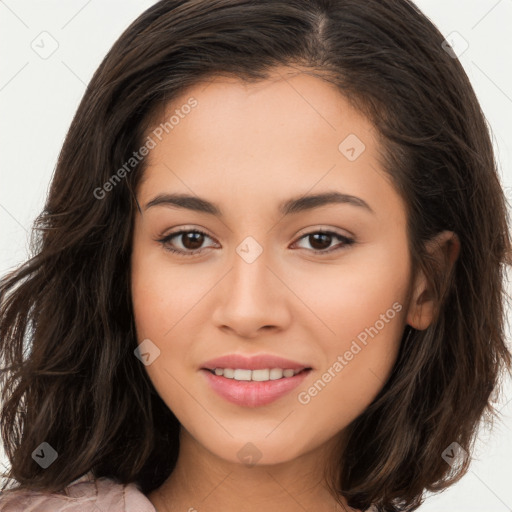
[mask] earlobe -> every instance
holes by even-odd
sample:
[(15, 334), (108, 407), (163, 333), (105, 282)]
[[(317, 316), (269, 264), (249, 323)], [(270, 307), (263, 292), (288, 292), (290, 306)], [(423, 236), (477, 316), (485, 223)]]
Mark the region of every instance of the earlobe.
[[(418, 330), (424, 330), (431, 324), (434, 318), (436, 303), (436, 298), (423, 271), (419, 270), (414, 283), (408, 310), (406, 323)], [(426, 247), (427, 252), (436, 259), (438, 270), (447, 276), (458, 258), (460, 251), (460, 241), (456, 233), (449, 231), (443, 231), (427, 242)]]

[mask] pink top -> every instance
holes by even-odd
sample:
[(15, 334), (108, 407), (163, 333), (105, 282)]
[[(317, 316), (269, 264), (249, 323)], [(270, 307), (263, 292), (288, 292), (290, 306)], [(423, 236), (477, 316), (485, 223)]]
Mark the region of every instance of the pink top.
[(140, 490), (135, 483), (123, 485), (105, 477), (94, 479), (91, 471), (71, 483), (65, 489), (66, 495), (53, 494), (35, 491), (6, 491), (0, 495), (0, 512), (137, 512), (158, 512), (149, 500)]
[[(68, 496), (32, 491), (16, 491), (0, 493), (0, 512), (159, 512), (134, 483), (123, 485), (103, 477), (95, 480), (91, 472), (77, 479), (64, 489)], [(376, 508), (371, 507), (368, 512), (376, 512)]]

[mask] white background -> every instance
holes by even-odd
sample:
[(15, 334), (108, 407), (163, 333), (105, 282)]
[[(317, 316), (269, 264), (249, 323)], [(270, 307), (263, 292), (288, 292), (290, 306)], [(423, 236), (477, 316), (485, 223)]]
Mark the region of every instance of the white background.
[[(87, 84), (106, 53), (125, 28), (140, 14), (155, 2), (151, 0), (94, 0), (42, 1), (0, 0), (0, 241), (0, 276), (26, 258), (31, 224), (42, 208), (57, 158), (67, 130)], [(456, 30), (470, 45), (460, 58), (474, 87), (491, 128), (503, 183), (508, 195), (512, 199), (512, 65), (512, 0), (417, 0), (416, 4), (438, 27), (446, 37)], [(420, 509), (424, 512), (503, 512), (512, 510), (512, 387), (508, 380), (505, 395), (498, 404), (503, 416), (503, 423), (497, 423), (492, 434), (482, 432), (477, 443), (474, 462), (469, 473), (457, 484), (439, 495), (430, 497)], [(32, 49), (42, 37), (46, 38), (46, 49), (58, 44), (56, 51), (44, 60)], [(0, 462), (7, 462), (0, 451)]]

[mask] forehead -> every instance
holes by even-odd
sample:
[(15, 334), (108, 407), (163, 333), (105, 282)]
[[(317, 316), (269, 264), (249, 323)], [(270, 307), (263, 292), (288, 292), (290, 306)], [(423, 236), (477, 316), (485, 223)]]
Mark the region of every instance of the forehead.
[(157, 143), (147, 156), (147, 168), (140, 187), (141, 203), (162, 192), (175, 192), (206, 197), (221, 205), (227, 201), (233, 205), (233, 212), (257, 203), (261, 207), (303, 194), (335, 189), (340, 192), (361, 197), (369, 204), (385, 196), (399, 209), (403, 206), (382, 168), (376, 131), (371, 122), (354, 109), (348, 100), (331, 84), (317, 77), (284, 69), (278, 69), (266, 80), (250, 83), (231, 77), (216, 77), (190, 87), (165, 107), (146, 134)]

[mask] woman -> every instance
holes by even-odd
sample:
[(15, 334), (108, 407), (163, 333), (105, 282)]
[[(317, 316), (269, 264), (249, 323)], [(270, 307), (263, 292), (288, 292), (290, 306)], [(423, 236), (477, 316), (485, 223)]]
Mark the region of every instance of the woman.
[[(493, 412), (490, 398), (511, 358), (504, 341), (503, 271), (509, 260), (510, 243), (505, 205), (486, 122), (465, 72), (432, 23), (410, 1), (248, 1), (160, 1), (140, 16), (117, 41), (93, 77), (67, 135), (45, 207), (36, 224), (39, 241), (33, 259), (3, 279), (0, 324), (4, 395), (0, 420), (5, 448), (12, 466), (7, 476), (19, 483), (0, 497), (0, 510), (127, 510), (170, 512), (180, 510), (354, 510), (409, 511), (419, 507), (425, 490), (438, 491), (456, 482), (467, 471), (475, 428)], [(32, 345), (29, 355), (22, 352), (27, 335)]]

